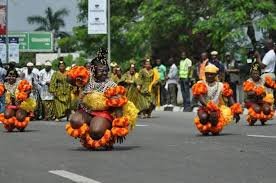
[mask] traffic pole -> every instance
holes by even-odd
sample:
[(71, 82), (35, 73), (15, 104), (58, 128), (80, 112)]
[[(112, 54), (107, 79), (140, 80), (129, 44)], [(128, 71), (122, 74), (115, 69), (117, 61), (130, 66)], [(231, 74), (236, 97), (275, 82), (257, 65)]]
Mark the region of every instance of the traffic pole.
[(108, 64), (110, 67), (111, 59), (111, 23), (110, 25), (111, 20), (110, 22), (111, 17), (111, 13), (110, 0), (106, 0), (109, 2), (107, 2), (107, 6), (108, 12), (107, 10), (108, 23), (107, 27), (108, 35)]
[(9, 31), (8, 26), (8, 0), (6, 0), (6, 13), (5, 11), (6, 15), (6, 63), (9, 63), (9, 39), (8, 36), (9, 38), (8, 33), (8, 29)]

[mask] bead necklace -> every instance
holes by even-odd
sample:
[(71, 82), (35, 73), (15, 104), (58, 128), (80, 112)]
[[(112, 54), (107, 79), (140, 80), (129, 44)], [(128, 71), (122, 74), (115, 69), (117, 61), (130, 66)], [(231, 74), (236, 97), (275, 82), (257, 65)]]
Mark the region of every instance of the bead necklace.
[(214, 82), (216, 83), (212, 86), (210, 86), (207, 82), (208, 90), (208, 94), (207, 96), (209, 100), (213, 100), (218, 98), (220, 93), (219, 86), (219, 82)]

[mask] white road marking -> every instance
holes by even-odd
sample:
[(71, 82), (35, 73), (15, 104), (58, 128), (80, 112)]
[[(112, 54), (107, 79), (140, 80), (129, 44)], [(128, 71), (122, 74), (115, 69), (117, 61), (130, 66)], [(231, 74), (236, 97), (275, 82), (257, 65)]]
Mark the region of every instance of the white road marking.
[(148, 125), (136, 124), (137, 127), (146, 127), (150, 125)]
[(95, 180), (91, 179), (90, 179), (86, 177), (76, 174), (63, 170), (52, 170), (48, 172), (62, 177), (70, 180), (77, 183), (102, 183)]
[(246, 136), (251, 137), (264, 138), (276, 138), (276, 136), (272, 136), (258, 135), (248, 135)]

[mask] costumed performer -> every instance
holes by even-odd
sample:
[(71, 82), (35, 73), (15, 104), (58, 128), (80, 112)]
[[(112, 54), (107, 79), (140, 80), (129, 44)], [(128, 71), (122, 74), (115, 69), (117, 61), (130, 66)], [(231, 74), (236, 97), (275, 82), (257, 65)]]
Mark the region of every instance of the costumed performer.
[(94, 150), (97, 149), (112, 149), (115, 142), (122, 143), (130, 131), (135, 125), (138, 111), (132, 102), (128, 101), (126, 94), (126, 90), (123, 86), (118, 86), (108, 78), (108, 73), (109, 69), (106, 57), (107, 52), (104, 50), (100, 50), (97, 55), (98, 56), (91, 61), (91, 72), (92, 76), (89, 76), (89, 73), (87, 69), (83, 67), (75, 67), (68, 72), (68, 76), (71, 84), (83, 88), (83, 89), (79, 97), (79, 103), (78, 110), (70, 116), (69, 122), (66, 126), (66, 130), (69, 135), (75, 138), (79, 138), (82, 145), (88, 149)]
[(236, 120), (236, 124), (240, 119), (239, 113), (240, 114), (242, 113), (242, 109), (240, 104), (234, 102), (233, 96), (233, 92), (230, 87), (228, 83), (223, 83), (218, 81), (218, 74), (219, 69), (214, 65), (210, 64), (205, 67), (205, 71), (206, 81), (199, 81), (193, 85), (192, 89), (193, 95), (199, 101), (201, 105), (197, 113), (197, 116), (194, 121), (197, 128), (203, 135), (207, 135), (210, 133), (213, 135), (218, 135), (223, 129), (226, 125), (230, 124), (234, 117)]
[(245, 105), (248, 110), (247, 121), (250, 126), (253, 126), (259, 119), (261, 123), (264, 126), (267, 121), (272, 119), (274, 115), (273, 104), (274, 102), (273, 91), (276, 86), (275, 83), (271, 77), (267, 76), (264, 78), (261, 77), (261, 68), (258, 62), (254, 62), (252, 65), (250, 72), (250, 78), (246, 81), (243, 84), (243, 88), (246, 95), (245, 100)]
[(32, 90), (32, 86), (27, 80), (23, 80), (17, 81), (17, 77), (18, 77), (16, 70), (10, 70), (8, 73), (7, 77), (7, 81), (4, 85), (0, 83), (0, 93), (2, 96), (5, 92), (6, 94), (6, 108), (4, 112), (5, 113), (0, 114), (0, 120), (4, 124), (4, 128), (9, 132), (13, 131), (16, 127), (20, 132), (23, 132), (29, 123), (30, 119), (33, 114), (36, 107), (36, 103), (35, 99), (31, 98), (30, 95)]

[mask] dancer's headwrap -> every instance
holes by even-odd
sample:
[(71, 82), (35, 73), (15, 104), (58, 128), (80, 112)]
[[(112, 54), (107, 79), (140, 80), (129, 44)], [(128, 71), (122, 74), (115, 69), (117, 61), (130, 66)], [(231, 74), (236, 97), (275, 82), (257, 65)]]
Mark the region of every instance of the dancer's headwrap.
[(212, 64), (208, 64), (205, 68), (205, 73), (211, 73), (216, 74), (215, 80), (218, 81), (219, 81), (219, 77), (218, 76), (219, 72), (219, 68)]
[(250, 73), (252, 73), (254, 71), (258, 71), (259, 75), (261, 75), (261, 67), (259, 63), (258, 62), (254, 62), (254, 64), (253, 62), (251, 66)]
[(211, 73), (218, 74), (219, 68), (218, 69), (215, 65), (211, 64), (208, 64), (205, 68), (205, 73)]

